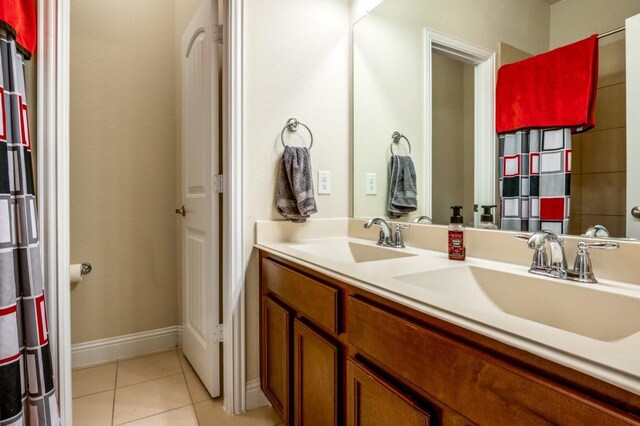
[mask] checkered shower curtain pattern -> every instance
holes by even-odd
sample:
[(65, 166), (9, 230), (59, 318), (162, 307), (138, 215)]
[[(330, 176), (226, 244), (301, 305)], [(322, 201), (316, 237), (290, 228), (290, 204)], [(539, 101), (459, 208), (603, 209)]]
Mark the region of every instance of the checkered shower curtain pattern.
[(569, 228), (571, 165), (571, 128), (543, 129), (526, 130), (499, 135), (501, 211), (501, 229), (520, 231), (537, 231), (543, 229), (552, 231), (559, 234), (568, 232)]
[(17, 51), (15, 41), (10, 34), (0, 29), (0, 426), (37, 425), (60, 425), (55, 390), (45, 304), (37, 225), (38, 221), (36, 208), (25, 88), (24, 57)]

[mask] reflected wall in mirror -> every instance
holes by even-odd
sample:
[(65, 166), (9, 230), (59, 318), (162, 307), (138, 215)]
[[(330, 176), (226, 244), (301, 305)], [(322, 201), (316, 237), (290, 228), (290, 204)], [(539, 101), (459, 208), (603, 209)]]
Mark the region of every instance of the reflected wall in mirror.
[[(481, 215), (472, 208), (482, 204), (500, 204), (500, 188), (498, 180), (498, 149), (493, 116), (479, 118), (478, 71), (474, 64), (441, 51), (431, 52), (431, 61), (427, 60), (426, 35), (430, 30), (497, 54), (492, 77), (498, 67), (625, 25), (625, 19), (640, 13), (640, 1), (621, 0), (613, 7), (597, 0), (490, 0), (449, 2), (445, 0), (385, 0), (357, 21), (354, 27), (354, 124), (353, 209), (355, 217), (389, 216), (389, 166), (393, 131), (399, 131), (412, 142), (411, 156), (415, 169), (416, 207), (396, 220), (409, 221), (421, 215), (431, 216), (436, 224), (448, 224), (451, 205), (463, 205), (466, 225), (477, 225)], [(640, 180), (640, 174), (626, 168), (631, 147), (627, 146), (626, 111), (627, 83), (625, 79), (625, 31), (600, 40), (600, 67), (596, 109), (596, 128), (572, 137), (569, 231), (573, 234), (584, 234), (591, 225), (605, 225), (612, 237), (640, 237), (628, 229), (635, 195), (626, 183)], [(483, 129), (491, 129), (494, 145), (478, 149)], [(402, 142), (394, 145), (395, 154), (408, 155), (407, 145)], [(500, 226), (500, 206), (494, 212), (495, 223)]]

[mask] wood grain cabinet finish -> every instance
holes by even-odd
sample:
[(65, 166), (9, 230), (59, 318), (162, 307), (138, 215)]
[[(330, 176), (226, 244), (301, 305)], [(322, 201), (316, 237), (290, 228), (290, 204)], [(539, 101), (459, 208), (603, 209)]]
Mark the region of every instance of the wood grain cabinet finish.
[(382, 365), (393, 374), (419, 387), (477, 424), (498, 425), (535, 425), (548, 424), (606, 426), (629, 424), (633, 421), (592, 402), (551, 381), (530, 373), (399, 316), (355, 298), (349, 298), (347, 309), (349, 343)]
[(358, 364), (351, 360), (347, 360), (345, 396), (346, 395), (347, 426), (385, 426), (389, 425), (400, 426), (427, 426), (431, 425), (429, 414), (370, 370), (363, 366)]
[(291, 394), (290, 383), (291, 324), (291, 315), (289, 311), (270, 297), (264, 296), (262, 306), (262, 328), (264, 332), (262, 341), (261, 368), (261, 380), (262, 388), (274, 408), (287, 424), (290, 416), (290, 398)]
[(595, 426), (640, 425), (640, 396), (547, 360), (331, 278), (305, 267), (262, 251), (260, 255), (261, 353), (261, 388), (286, 425), (440, 425), (444, 426), (483, 425), (584, 425)]
[(294, 369), (293, 373), (294, 385), (294, 425), (321, 426), (338, 425), (338, 399), (340, 395), (338, 374), (339, 362), (339, 350), (337, 346), (314, 330), (298, 320), (294, 320)]
[(262, 280), (267, 290), (275, 294), (286, 303), (295, 308), (296, 311), (311, 319), (318, 325), (333, 333), (338, 333), (339, 318), (339, 289), (329, 286), (279, 264), (267, 259), (263, 259), (262, 266)]

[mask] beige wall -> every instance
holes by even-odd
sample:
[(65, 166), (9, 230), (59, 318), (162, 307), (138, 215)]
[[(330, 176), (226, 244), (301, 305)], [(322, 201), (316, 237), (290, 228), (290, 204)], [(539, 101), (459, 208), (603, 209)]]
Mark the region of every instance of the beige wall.
[[(625, 19), (634, 15), (640, 13), (640, 1), (636, 0), (563, 0), (551, 6), (550, 48), (554, 48), (583, 39), (595, 33), (599, 34), (625, 25)], [(603, 44), (609, 43), (620, 40), (625, 36), (621, 34), (605, 38)]]
[(600, 47), (600, 71), (595, 115), (596, 127), (587, 132), (572, 136), (572, 168), (570, 234), (582, 234), (590, 226), (597, 224), (604, 225), (613, 237), (626, 237), (626, 118), (625, 41), (621, 40)]
[(473, 80), (473, 66), (441, 54), (434, 53), (432, 57), (433, 101), (433, 140), (432, 144), (433, 168), (433, 175), (437, 177), (437, 190), (432, 192), (432, 218), (434, 223), (445, 224), (450, 221), (451, 211), (450, 206), (462, 204), (464, 217), (473, 224), (473, 182), (473, 99), (474, 95)]
[(74, 343), (144, 331), (177, 324), (177, 305), (176, 221), (174, 212), (176, 198), (175, 85), (173, 0), (72, 0), (71, 9), (71, 263), (91, 261), (95, 269), (82, 283), (72, 288), (72, 339)]
[[(626, 95), (625, 72), (625, 36), (623, 32), (600, 40), (598, 93), (596, 99), (596, 127), (588, 132), (572, 136), (572, 169), (570, 234), (582, 234), (590, 225), (601, 224), (608, 228), (612, 236), (626, 237)], [(614, 8), (610, 2), (598, 0), (563, 0), (551, 6), (551, 30), (550, 47), (553, 48), (577, 41), (595, 33), (602, 33), (625, 25), (625, 19), (640, 12), (640, 3), (636, 0), (616, 0)]]
[[(424, 153), (421, 141), (424, 140), (424, 39), (423, 32), (425, 27), (442, 32), (499, 53), (500, 41), (534, 53), (542, 53), (549, 47), (550, 6), (541, 0), (457, 0), (454, 5), (449, 0), (386, 0), (354, 26), (354, 130), (354, 216), (386, 216), (387, 176), (390, 136), (395, 129), (405, 134), (412, 140), (414, 162), (418, 178), (418, 215), (422, 207), (424, 196), (420, 197)], [(378, 195), (364, 195), (366, 172), (377, 172)]]
[[(276, 179), (276, 168), (283, 149), (279, 139), (282, 128), (289, 117), (297, 117), (311, 128), (314, 135), (314, 144), (311, 154), (315, 182), (318, 170), (332, 171), (332, 194), (315, 196), (319, 212), (312, 217), (346, 217), (350, 211), (350, 141), (349, 118), (350, 92), (349, 79), (350, 49), (349, 0), (246, 0), (244, 13), (245, 42), (244, 117), (244, 218), (247, 271), (246, 280), (247, 342), (247, 380), (255, 379), (259, 375), (258, 298), (258, 270), (256, 254), (253, 250), (255, 221), (259, 219), (282, 219), (274, 208), (274, 191)], [(308, 143), (308, 137), (303, 130), (286, 138), (292, 144)]]

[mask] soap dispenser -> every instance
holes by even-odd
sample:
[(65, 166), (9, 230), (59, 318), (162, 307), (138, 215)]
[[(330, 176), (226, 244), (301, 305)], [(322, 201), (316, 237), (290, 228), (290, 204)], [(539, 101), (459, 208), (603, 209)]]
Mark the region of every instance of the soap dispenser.
[(453, 214), (450, 219), (450, 223), (448, 229), (448, 251), (449, 259), (454, 260), (465, 260), (466, 255), (464, 241), (464, 232), (463, 217), (460, 213), (462, 206), (452, 206)]
[(495, 205), (481, 205), (483, 212), (481, 215), (481, 219), (478, 228), (483, 229), (488, 229), (497, 230), (498, 226), (494, 222), (494, 218), (492, 213), (492, 209), (498, 206)]

